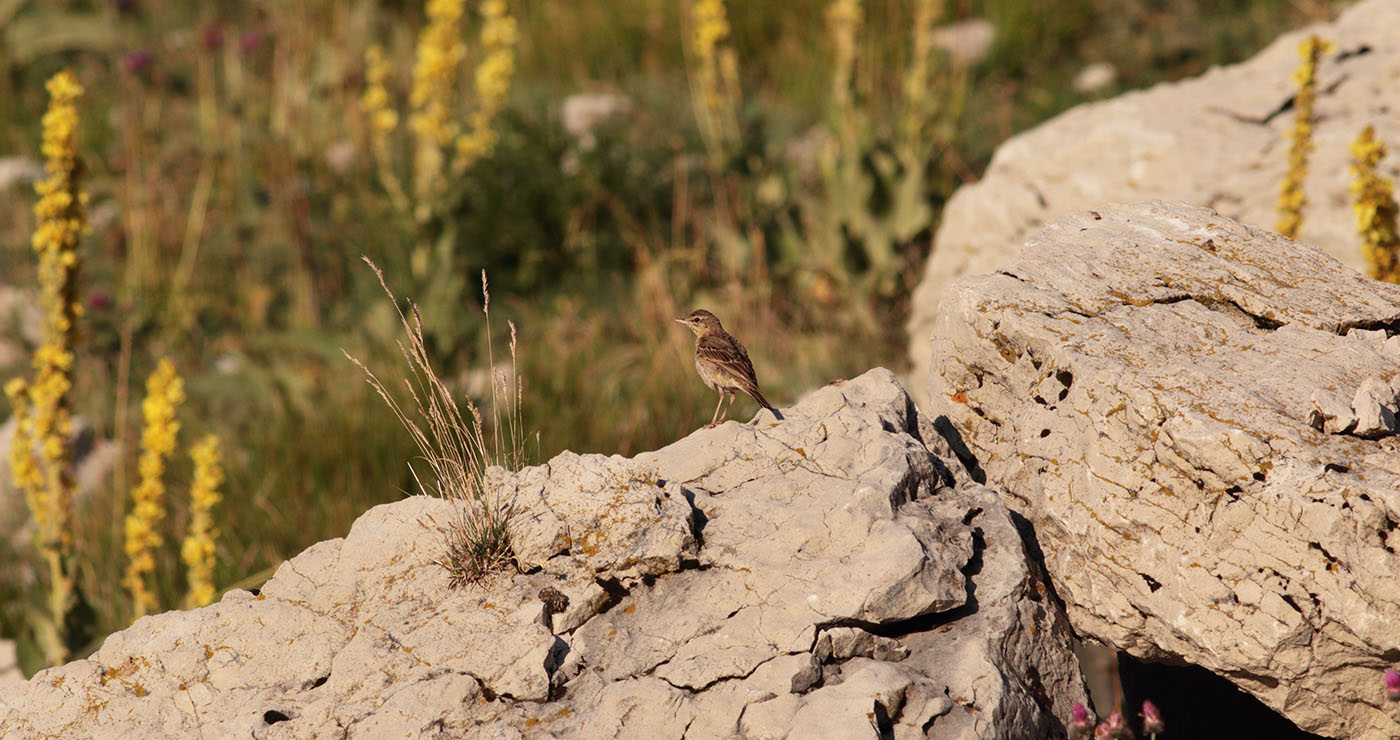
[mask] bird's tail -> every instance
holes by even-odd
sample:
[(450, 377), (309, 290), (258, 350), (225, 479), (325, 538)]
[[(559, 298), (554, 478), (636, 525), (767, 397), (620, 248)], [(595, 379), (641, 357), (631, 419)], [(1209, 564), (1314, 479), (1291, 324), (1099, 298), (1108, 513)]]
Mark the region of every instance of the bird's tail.
[(777, 419), (781, 420), (783, 417), (775, 407), (769, 403), (759, 390), (755, 386), (750, 393), (750, 394), (762, 407), (767, 409), (774, 414)]

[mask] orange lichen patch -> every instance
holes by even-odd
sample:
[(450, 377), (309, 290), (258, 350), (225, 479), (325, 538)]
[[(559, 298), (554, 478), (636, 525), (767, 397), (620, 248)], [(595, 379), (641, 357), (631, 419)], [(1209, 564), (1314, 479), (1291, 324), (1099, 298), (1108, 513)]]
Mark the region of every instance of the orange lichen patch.
[(627, 606), (624, 610), (624, 612), (630, 614), (635, 612), (636, 608), (635, 604)]
[(532, 717), (525, 720), (525, 727), (533, 727), (539, 724), (540, 720), (537, 718)]
[(966, 405), (970, 403), (969, 400), (963, 392), (959, 391), (948, 396), (952, 402)]

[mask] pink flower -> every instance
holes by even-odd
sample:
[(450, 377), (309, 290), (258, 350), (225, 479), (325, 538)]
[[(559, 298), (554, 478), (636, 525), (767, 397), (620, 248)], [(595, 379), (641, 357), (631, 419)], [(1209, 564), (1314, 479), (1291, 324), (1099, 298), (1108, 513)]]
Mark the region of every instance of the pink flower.
[(1400, 672), (1393, 668), (1388, 668), (1385, 672), (1383, 678), (1384, 683), (1387, 690), (1387, 694), (1390, 701), (1400, 701)]
[(1149, 700), (1145, 700), (1142, 704), (1143, 730), (1145, 733), (1153, 735), (1165, 732), (1165, 725), (1159, 709)]
[(1076, 702), (1073, 706), (1071, 712), (1071, 721), (1069, 727), (1069, 739), (1074, 740), (1087, 740), (1093, 732), (1096, 718), (1082, 703)]
[(151, 52), (144, 50), (137, 50), (129, 54), (123, 59), (122, 64), (123, 69), (129, 73), (137, 73), (149, 66), (153, 58)]
[(1122, 713), (1115, 709), (1095, 730), (1095, 738), (1112, 738), (1118, 740), (1131, 740), (1133, 735), (1127, 726)]
[(254, 31), (250, 31), (245, 33), (241, 36), (239, 44), (240, 50), (244, 53), (248, 53), (256, 49), (260, 45), (262, 40), (261, 35)]

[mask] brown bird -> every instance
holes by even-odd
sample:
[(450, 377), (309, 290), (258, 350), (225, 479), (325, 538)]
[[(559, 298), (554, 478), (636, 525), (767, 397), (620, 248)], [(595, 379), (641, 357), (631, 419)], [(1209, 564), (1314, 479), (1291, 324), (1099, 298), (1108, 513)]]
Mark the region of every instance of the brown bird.
[[(763, 407), (771, 411), (779, 420), (782, 416), (764, 397), (759, 387), (752, 364), (744, 347), (737, 339), (724, 330), (718, 318), (707, 310), (697, 309), (684, 318), (674, 319), (678, 323), (686, 325), (696, 336), (695, 366), (703, 382), (720, 394), (712, 420), (705, 428), (713, 428), (720, 417), (720, 406), (724, 403), (725, 395), (729, 394), (729, 407), (733, 403), (735, 391), (744, 391)], [(729, 409), (728, 405), (723, 413), (727, 416)]]

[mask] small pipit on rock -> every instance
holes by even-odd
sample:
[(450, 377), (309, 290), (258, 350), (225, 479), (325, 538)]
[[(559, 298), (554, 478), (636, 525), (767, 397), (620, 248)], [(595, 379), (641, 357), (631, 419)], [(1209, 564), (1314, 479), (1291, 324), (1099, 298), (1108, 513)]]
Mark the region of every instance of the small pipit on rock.
[(720, 394), (709, 428), (716, 426), (726, 394), (730, 397), (724, 412), (726, 417), (737, 391), (743, 391), (778, 418), (782, 418), (777, 409), (767, 402), (760, 390), (752, 364), (743, 345), (734, 337), (724, 330), (718, 318), (708, 310), (698, 309), (687, 316), (674, 321), (685, 325), (696, 335), (695, 366), (703, 382)]

